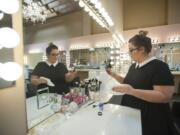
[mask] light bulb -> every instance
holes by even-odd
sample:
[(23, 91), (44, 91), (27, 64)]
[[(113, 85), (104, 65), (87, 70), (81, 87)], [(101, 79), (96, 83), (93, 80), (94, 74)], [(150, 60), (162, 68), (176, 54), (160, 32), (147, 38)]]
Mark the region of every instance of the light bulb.
[(17, 12), (19, 8), (19, 0), (0, 0), (0, 10), (8, 14), (13, 14)]
[(88, 12), (91, 10), (86, 6), (85, 5), (84, 9), (87, 13)]
[(4, 46), (0, 45), (0, 49), (4, 48), (2, 47)]
[(112, 60), (115, 58), (112, 56), (109, 58)]
[(4, 64), (3, 65), (1, 68), (1, 76), (4, 80), (9, 81), (14, 81), (18, 79), (22, 74), (22, 69), (19, 64), (18, 64), (14, 62), (8, 62)]
[(95, 3), (95, 7), (98, 9), (99, 9), (103, 6), (102, 5), (100, 2), (96, 2), (98, 3)]
[(0, 20), (2, 20), (4, 16), (4, 15), (1, 11), (0, 13)]
[(0, 77), (1, 79), (1, 74), (3, 65), (4, 64), (0, 63)]
[(6, 27), (2, 28), (0, 30), (0, 38), (1, 36), (0, 41), (1, 46), (8, 48), (12, 48), (16, 47), (19, 43), (20, 42), (20, 38), (17, 32), (14, 30), (10, 28)]
[(82, 7), (86, 6), (85, 5), (83, 1), (81, 0), (79, 2), (79, 6)]
[(110, 64), (113, 65), (115, 63), (111, 61)]
[(98, 0), (90, 0), (92, 4), (93, 3), (94, 4), (98, 2)]

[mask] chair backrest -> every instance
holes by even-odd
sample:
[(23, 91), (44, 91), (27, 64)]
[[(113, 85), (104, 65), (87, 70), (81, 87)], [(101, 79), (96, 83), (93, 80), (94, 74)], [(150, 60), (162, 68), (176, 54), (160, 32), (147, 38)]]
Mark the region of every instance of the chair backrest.
[(178, 118), (180, 119), (180, 101), (174, 101), (172, 104), (172, 111), (173, 117)]

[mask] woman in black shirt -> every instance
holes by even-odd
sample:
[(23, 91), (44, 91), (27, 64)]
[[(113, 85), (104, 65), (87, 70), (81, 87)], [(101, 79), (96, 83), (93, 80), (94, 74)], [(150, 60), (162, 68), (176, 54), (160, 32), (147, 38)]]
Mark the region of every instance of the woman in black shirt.
[(147, 32), (141, 31), (136, 35), (129, 40), (129, 52), (131, 57), (136, 63), (131, 65), (127, 74), (124, 78), (114, 73), (109, 69), (107, 71), (108, 73), (122, 84), (113, 88), (113, 91), (125, 93), (121, 103), (122, 105), (142, 110), (141, 111), (142, 131), (142, 135), (173, 135), (173, 126), (171, 117), (170, 112), (169, 102), (172, 97), (174, 89), (174, 84), (173, 77), (171, 74), (167, 64), (150, 56), (151, 48), (152, 48), (151, 39), (148, 37), (146, 37)]
[(48, 82), (46, 78), (50, 79), (54, 86), (49, 86), (50, 92), (60, 94), (69, 92), (68, 82), (70, 82), (75, 78), (77, 73), (75, 72), (68, 72), (67, 68), (66, 67), (63, 63), (59, 63), (57, 60), (59, 53), (58, 47), (51, 43), (50, 44), (46, 49), (47, 61), (38, 63), (34, 70), (33, 71), (31, 78), (31, 82), (39, 88), (47, 87), (48, 86), (47, 84)]

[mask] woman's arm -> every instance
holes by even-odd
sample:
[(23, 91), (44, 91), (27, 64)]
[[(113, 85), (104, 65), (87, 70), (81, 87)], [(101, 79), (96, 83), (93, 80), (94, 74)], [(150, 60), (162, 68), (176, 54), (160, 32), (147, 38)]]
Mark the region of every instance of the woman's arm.
[(31, 75), (31, 83), (36, 86), (40, 84), (47, 84), (47, 80), (43, 79), (44, 78), (39, 78), (39, 77), (35, 75)]
[(170, 101), (172, 97), (174, 90), (174, 86), (155, 86), (154, 85), (153, 90), (149, 90), (135, 89), (131, 86), (127, 84), (123, 84), (113, 88), (113, 91), (125, 93), (126, 94), (131, 95), (138, 98), (149, 102), (156, 103), (166, 103)]
[(109, 68), (105, 70), (107, 71), (106, 72), (112, 77), (118, 81), (118, 82), (123, 83), (124, 79), (125, 78), (121, 76), (113, 72), (112, 72), (110, 68)]

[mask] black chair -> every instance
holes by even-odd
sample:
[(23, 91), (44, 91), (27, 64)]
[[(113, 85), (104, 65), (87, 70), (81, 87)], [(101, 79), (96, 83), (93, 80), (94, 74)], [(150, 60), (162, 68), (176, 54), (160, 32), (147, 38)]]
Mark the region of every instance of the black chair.
[(175, 134), (180, 135), (180, 101), (173, 101), (172, 104), (172, 112), (174, 124), (175, 127), (177, 132), (177, 133)]
[(37, 87), (38, 86), (34, 86), (34, 85), (30, 83), (27, 83), (26, 85), (27, 87), (26, 98), (28, 98), (36, 95)]

